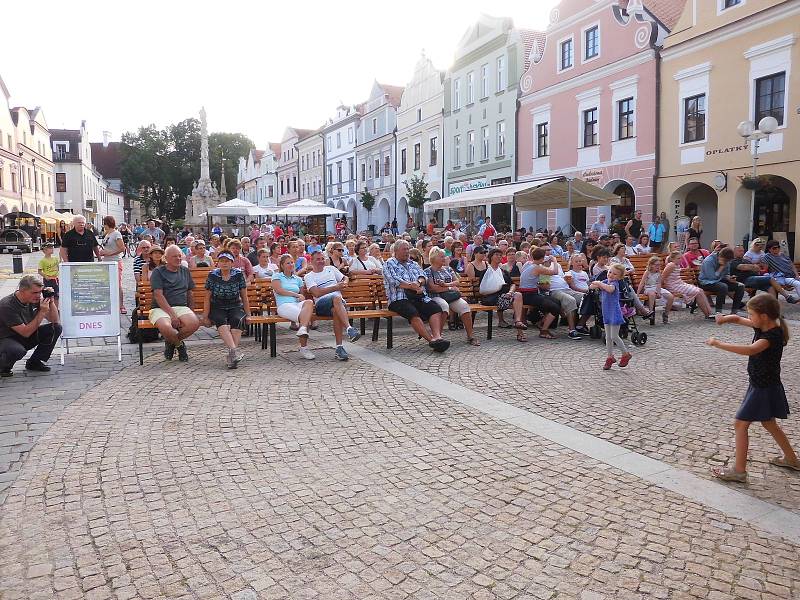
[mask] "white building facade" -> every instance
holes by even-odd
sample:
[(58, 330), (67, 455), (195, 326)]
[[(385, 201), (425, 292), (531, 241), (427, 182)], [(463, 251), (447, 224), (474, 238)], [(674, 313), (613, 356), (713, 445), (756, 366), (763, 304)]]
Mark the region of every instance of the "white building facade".
[(397, 209), (395, 214), (399, 231), (405, 231), (407, 220), (410, 213), (413, 218), (415, 209), (408, 207), (405, 182), (415, 176), (424, 178), (428, 186), (428, 200), (437, 200), (443, 196), (444, 181), (442, 163), (443, 112), (444, 106), (444, 73), (436, 69), (428, 58), (423, 55), (416, 65), (413, 77), (404, 90), (397, 116), (397, 142), (396, 155), (398, 159)]
[(320, 202), (324, 202), (324, 144), (321, 132), (317, 130), (297, 141), (299, 172), (299, 191), (301, 199), (310, 199)]
[(0, 76), (0, 216), (22, 210), (22, 197), (18, 179), (20, 168), (20, 158), (17, 150), (16, 137), (16, 128), (12, 119), (9, 104), (10, 93)]
[[(356, 139), (363, 105), (353, 106), (341, 106), (337, 107), (336, 115), (322, 128), (321, 133), (324, 139), (325, 149), (324, 155), (325, 161), (325, 201), (329, 206), (346, 211), (348, 207), (359, 206), (359, 196), (356, 170)], [(333, 218), (328, 218), (328, 230), (333, 231)]]
[(271, 143), (267, 150), (258, 150), (254, 149), (249, 152), (247, 158), (240, 157), (237, 175), (237, 199), (248, 201), (262, 207), (270, 207), (277, 206), (277, 157)]
[(372, 211), (366, 211), (360, 203), (347, 204), (348, 228), (355, 231), (363, 231), (373, 224), (378, 231), (386, 222), (391, 221), (396, 213), (397, 187), (396, 135), (397, 113), (404, 88), (375, 82), (365, 107), (357, 132), (356, 158), (358, 185), (359, 192), (367, 191), (373, 195), (375, 202)]

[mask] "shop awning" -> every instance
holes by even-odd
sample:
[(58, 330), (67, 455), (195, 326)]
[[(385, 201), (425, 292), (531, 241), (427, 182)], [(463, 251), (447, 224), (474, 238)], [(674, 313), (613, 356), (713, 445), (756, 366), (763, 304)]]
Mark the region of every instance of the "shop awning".
[(507, 184), (467, 191), (426, 203), (425, 208), (426, 212), (438, 209), (470, 207), (503, 203), (514, 203), (517, 211), (525, 211), (567, 208), (577, 208), (619, 204), (619, 197), (596, 186), (579, 179), (574, 179), (570, 182), (566, 177), (557, 177), (518, 183)]

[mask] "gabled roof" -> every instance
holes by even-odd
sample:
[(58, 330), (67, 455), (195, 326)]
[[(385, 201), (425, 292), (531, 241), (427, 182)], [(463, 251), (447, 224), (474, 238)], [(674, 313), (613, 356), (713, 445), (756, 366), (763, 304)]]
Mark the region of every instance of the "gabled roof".
[(263, 157), (266, 152), (266, 151), (262, 150), (254, 149), (252, 150), (254, 162), (259, 162)]
[(121, 179), (121, 162), (122, 160), (120, 152), (121, 142), (109, 142), (107, 146), (99, 142), (90, 144), (92, 152), (92, 161), (98, 171), (107, 179)]
[(6, 98), (6, 99), (10, 97), (10, 93), (5, 83), (2, 78), (2, 76), (0, 76), (0, 91), (2, 91)]
[(298, 137), (298, 141), (305, 138), (315, 133), (316, 133), (317, 130), (308, 129), (292, 128), (296, 133)]
[(404, 90), (404, 86), (396, 86), (392, 85), (384, 84), (378, 82), (378, 84), (384, 91), (386, 95), (387, 102), (396, 108), (399, 107), (402, 99), (402, 95)]
[(530, 65), (530, 58), (534, 43), (538, 42), (540, 50), (543, 50), (547, 36), (546, 32), (527, 29), (520, 29), (518, 30), (523, 46), (523, 55), (524, 59), (523, 72), (527, 71)]
[(269, 149), (271, 150), (275, 157), (280, 157), (281, 153), (281, 143), (277, 143), (269, 142), (268, 145)]
[(674, 27), (683, 13), (687, 0), (649, 0), (644, 3), (647, 10), (666, 27), (666, 29), (671, 31)]

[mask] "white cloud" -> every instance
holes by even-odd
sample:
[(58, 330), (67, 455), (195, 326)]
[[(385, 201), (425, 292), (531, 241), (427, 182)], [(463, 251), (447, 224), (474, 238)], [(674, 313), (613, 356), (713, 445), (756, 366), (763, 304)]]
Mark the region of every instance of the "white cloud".
[(0, 71), (11, 91), (13, 104), (41, 105), (51, 128), (75, 128), (86, 118), (92, 139), (100, 139), (104, 129), (118, 139), (122, 132), (153, 122), (160, 126), (196, 115), (201, 105), (206, 105), (211, 131), (241, 132), (251, 137), (260, 148), (268, 141), (279, 141), (285, 126), (316, 127), (332, 114), (340, 101), (350, 104), (365, 100), (373, 80), (405, 86), (422, 48), (440, 69), (449, 67), (458, 40), (481, 12), (512, 17), (517, 26), (544, 29), (556, 0), (526, 0), (462, 1), (410, 0), (390, 3), (306, 1), (277, 2), (140, 0), (136, 2), (28, 0), (24, 13), (4, 25), (4, 53)]

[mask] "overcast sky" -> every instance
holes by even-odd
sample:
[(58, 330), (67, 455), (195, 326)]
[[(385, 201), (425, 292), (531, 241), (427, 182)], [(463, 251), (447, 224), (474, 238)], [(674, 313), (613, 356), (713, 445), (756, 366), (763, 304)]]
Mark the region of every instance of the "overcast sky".
[(22, 11), (5, 14), (15, 22), (5, 22), (0, 72), (10, 91), (13, 105), (42, 106), (50, 128), (77, 128), (85, 118), (93, 141), (100, 141), (104, 129), (117, 141), (123, 132), (151, 123), (160, 126), (196, 115), (202, 104), (207, 108), (210, 131), (244, 132), (262, 149), (268, 141), (280, 141), (285, 125), (315, 129), (333, 114), (338, 103), (352, 104), (365, 100), (375, 79), (385, 84), (406, 85), (423, 48), (439, 69), (446, 69), (452, 62), (456, 43), (481, 13), (512, 17), (517, 26), (544, 29), (556, 0), (404, 0), (400, 2), (336, 2), (312, 0), (286, 1), (226, 0), (222, 2), (171, 0), (99, 1), (27, 0)]

